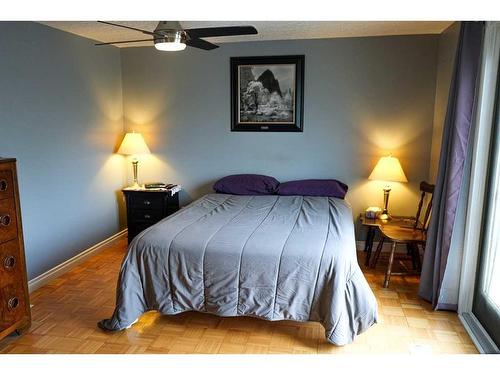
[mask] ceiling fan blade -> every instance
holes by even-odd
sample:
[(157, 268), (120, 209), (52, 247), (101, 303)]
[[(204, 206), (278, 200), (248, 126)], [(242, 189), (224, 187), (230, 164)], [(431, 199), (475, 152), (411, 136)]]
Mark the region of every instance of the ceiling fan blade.
[(154, 32), (146, 30), (136, 28), (119, 24), (109, 22), (105, 21), (97, 21), (97, 22), (113, 26), (115, 26), (128, 29), (133, 30), (144, 33), (144, 34), (153, 35), (157, 35), (161, 36), (161, 34), (158, 34)]
[(207, 37), (229, 36), (246, 35), (252, 35), (258, 33), (254, 26), (232, 26), (230, 27), (221, 27), (201, 28), (187, 29), (183, 30), (193, 39)]
[(186, 40), (186, 45), (197, 48), (205, 50), (212, 50), (217, 48), (220, 47), (216, 45), (202, 39), (188, 39), (190, 40)]
[(154, 41), (154, 39), (143, 39), (139, 40), (132, 40), (124, 41), (110, 42), (96, 43), (95, 46), (109, 45), (127, 43), (141, 42), (150, 41)]

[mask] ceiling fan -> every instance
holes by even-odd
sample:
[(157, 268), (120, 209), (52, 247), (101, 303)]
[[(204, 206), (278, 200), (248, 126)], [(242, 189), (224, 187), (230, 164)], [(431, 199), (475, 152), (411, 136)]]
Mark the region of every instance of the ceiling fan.
[(210, 37), (246, 35), (252, 35), (258, 33), (254, 26), (240, 26), (218, 27), (203, 28), (183, 29), (178, 21), (160, 21), (154, 31), (150, 31), (114, 23), (103, 21), (97, 21), (101, 23), (133, 30), (140, 32), (149, 36), (149, 39), (144, 39), (123, 41), (100, 43), (94, 44), (97, 46), (126, 43), (153, 41), (156, 49), (162, 51), (179, 51), (183, 50), (188, 46), (205, 50), (210, 50), (220, 47), (201, 38)]

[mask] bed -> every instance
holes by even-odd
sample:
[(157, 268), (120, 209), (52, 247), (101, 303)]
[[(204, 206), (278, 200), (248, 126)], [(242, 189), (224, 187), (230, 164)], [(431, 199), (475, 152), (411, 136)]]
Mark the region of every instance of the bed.
[(121, 268), (117, 289), (116, 307), (112, 317), (99, 322), (100, 328), (113, 331), (127, 328), (146, 311), (155, 310), (167, 315), (177, 314), (188, 311), (196, 311), (225, 316), (249, 316), (270, 320), (318, 321), (324, 326), (326, 341), (338, 345), (346, 345), (377, 321), (377, 303), (357, 263), (351, 207), (344, 200), (330, 197), (265, 195), (259, 196), (220, 194), (206, 195), (139, 234), (131, 243)]

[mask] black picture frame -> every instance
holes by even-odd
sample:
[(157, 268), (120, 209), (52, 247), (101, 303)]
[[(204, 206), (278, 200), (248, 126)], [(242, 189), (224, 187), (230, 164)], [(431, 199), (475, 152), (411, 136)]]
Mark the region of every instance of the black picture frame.
[[(231, 131), (243, 132), (247, 131), (254, 132), (303, 132), (304, 73), (305, 55), (284, 55), (280, 56), (230, 57), (231, 104)], [(256, 93), (252, 109), (244, 111), (240, 110), (240, 105), (246, 105), (246, 102), (241, 101), (241, 97), (250, 98), (247, 90), (244, 94), (240, 88), (241, 81), (240, 76), (241, 67), (261, 66), (263, 65), (275, 66), (278, 65), (293, 65), (295, 69), (293, 88), (289, 88), (287, 92), (287, 103), (281, 113), (291, 112), (284, 120), (276, 119), (265, 121), (265, 118), (271, 116), (265, 114), (260, 116), (259, 111), (259, 101)], [(245, 121), (241, 121), (241, 115), (252, 117)], [(254, 82), (260, 82), (254, 76)], [(255, 114), (248, 114), (255, 110)], [(283, 98), (282, 92), (279, 98)], [(278, 84), (279, 89), (279, 79)]]

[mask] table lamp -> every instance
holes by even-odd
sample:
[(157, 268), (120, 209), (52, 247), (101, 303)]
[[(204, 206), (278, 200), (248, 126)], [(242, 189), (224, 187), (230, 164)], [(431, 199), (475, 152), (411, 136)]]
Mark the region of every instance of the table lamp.
[(139, 133), (131, 132), (133, 133), (126, 133), (126, 134), (118, 150), (119, 154), (127, 155), (131, 155), (132, 157), (133, 170), (134, 180), (133, 188), (139, 188), (137, 176), (138, 172), (138, 160), (137, 156), (143, 154), (150, 154), (150, 151), (144, 140), (143, 136)]
[[(404, 172), (398, 159), (390, 154), (389, 156), (385, 156), (380, 158), (369, 177), (370, 180), (376, 180), (398, 182), (408, 182)], [(382, 212), (379, 218), (382, 220), (390, 220), (391, 218), (388, 212), (388, 207), (389, 195), (391, 188), (388, 183), (383, 189), (384, 195), (384, 207)]]

